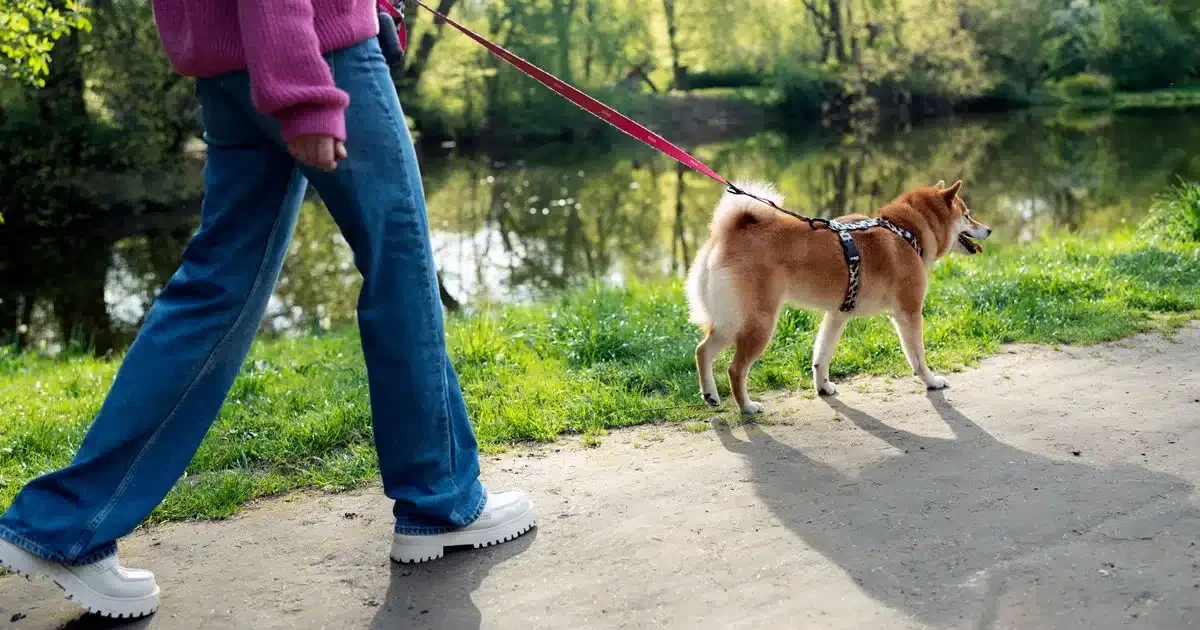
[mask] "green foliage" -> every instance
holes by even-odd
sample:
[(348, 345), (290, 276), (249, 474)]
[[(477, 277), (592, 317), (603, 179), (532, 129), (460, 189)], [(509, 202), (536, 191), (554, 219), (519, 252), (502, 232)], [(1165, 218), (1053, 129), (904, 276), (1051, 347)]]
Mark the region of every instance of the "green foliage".
[(1181, 182), (1159, 198), (1151, 209), (1148, 219), (1139, 228), (1139, 235), (1152, 243), (1164, 242), (1173, 243), (1200, 243), (1200, 182)]
[[(41, 225), (70, 226), (74, 221), (95, 218), (113, 206), (129, 213), (198, 196), (195, 183), (179, 186), (180, 174), (196, 167), (182, 157), (184, 147), (199, 133), (198, 109), (190, 82), (172, 71), (161, 52), (150, 3), (139, 0), (114, 0), (93, 5), (89, 13), (97, 27), (59, 41), (54, 51), (55, 59), (47, 75), (35, 77), (42, 86), (36, 89), (26, 83), (5, 98), (0, 123), (0, 211), (11, 222), (27, 227)], [(130, 97), (153, 93), (154, 98)]]
[(1049, 40), (1056, 31), (1054, 20), (1030, 20), (1030, 14), (1045, 10), (1045, 0), (998, 0), (968, 5), (967, 11), (972, 21), (972, 32), (984, 56), (986, 67), (1000, 79), (996, 92), (1005, 93), (1012, 99), (1027, 95), (1044, 79), (1049, 71), (1047, 61)]
[(1045, 53), (1046, 75), (1052, 79), (1058, 79), (1087, 71), (1093, 53), (1100, 14), (1093, 2), (1051, 2), (1049, 37), (1040, 48)]
[(60, 38), (75, 30), (90, 30), (91, 24), (85, 15), (87, 9), (74, 0), (68, 0), (59, 6), (47, 0), (0, 0), (0, 77), (7, 77), (29, 85), (38, 86), (44, 85), (54, 44)]
[(1111, 76), (1122, 90), (1140, 90), (1167, 87), (1190, 76), (1197, 64), (1197, 39), (1185, 27), (1175, 20), (1166, 7), (1141, 0), (1108, 0), (1102, 7), (1091, 67)]
[(1070, 99), (1107, 99), (1113, 96), (1114, 89), (1112, 79), (1105, 75), (1086, 73), (1080, 73), (1064, 79), (1056, 83), (1056, 89), (1064, 97)]
[[(108, 0), (87, 41), (89, 51), (85, 71), (88, 78), (90, 115), (94, 122), (117, 128), (135, 149), (131, 156), (137, 167), (152, 168), (177, 159), (187, 141), (198, 135), (200, 129), (199, 112), (192, 81), (175, 73), (162, 53), (150, 3), (143, 0)], [(155, 98), (129, 98), (136, 94), (153, 94)]]
[(899, 2), (889, 18), (891, 28), (875, 39), (873, 46), (859, 48), (852, 66), (839, 65), (843, 90), (850, 98), (850, 111), (892, 109), (910, 104), (915, 110), (944, 109), (961, 100), (986, 94), (994, 81), (987, 74), (976, 40), (970, 32), (960, 27), (959, 17), (936, 1), (922, 2)]
[(827, 73), (803, 67), (789, 67), (774, 73), (771, 79), (771, 85), (780, 95), (780, 111), (786, 119), (795, 119), (816, 118), (821, 114), (822, 106), (827, 100), (829, 94), (838, 91), (838, 85), (835, 79)]
[[(633, 0), (452, 2), (454, 16), (530, 60), (634, 114), (653, 108), (650, 83), (661, 93), (674, 83), (673, 67), (679, 66), (687, 89), (756, 87), (768, 83), (780, 96), (785, 119), (872, 119), (881, 114), (937, 114), (984, 96), (1010, 105), (1034, 101), (1043, 84), (1083, 73), (1110, 74), (1121, 90), (1155, 88), (1186, 80), (1194, 70), (1200, 30), (1196, 0), (1145, 3), (1135, 0), (962, 0), (951, 7), (943, 0), (813, 0), (800, 6), (787, 0), (749, 0), (736, 4), (673, 0), (671, 12)], [(596, 122), (450, 29), (435, 29), (426, 13), (413, 8), (415, 56), (428, 36), (434, 44), (418, 83), (404, 85), (403, 100), (417, 127), (429, 136), (565, 137), (589, 132)], [(158, 49), (150, 4), (144, 0), (114, 0), (91, 5), (96, 31), (66, 52), (82, 67), (89, 117), (134, 136), (146, 163), (174, 160), (199, 127), (189, 81), (175, 77)], [(24, 61), (6, 66), (5, 72), (44, 81), (48, 46), (68, 28), (88, 26), (77, 5), (39, 0), (1, 0), (0, 20), (30, 22), (28, 27), (1, 29)], [(21, 29), (38, 34), (31, 49)], [(156, 94), (156, 99), (128, 98), (128, 94)], [(28, 91), (19, 100), (38, 99)]]

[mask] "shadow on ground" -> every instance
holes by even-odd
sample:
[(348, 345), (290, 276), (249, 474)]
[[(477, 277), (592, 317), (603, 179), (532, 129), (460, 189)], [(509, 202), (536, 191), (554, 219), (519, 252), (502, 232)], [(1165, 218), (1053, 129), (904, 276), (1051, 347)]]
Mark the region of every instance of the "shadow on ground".
[(151, 628), (154, 621), (154, 616), (133, 620), (119, 620), (92, 614), (85, 614), (59, 627), (59, 630), (139, 630)]
[[(953, 438), (928, 437), (890, 427), (872, 416), (832, 399), (830, 406), (861, 429), (897, 450), (861, 470), (847, 472), (813, 459), (753, 424), (745, 426), (748, 442), (733, 435), (728, 427), (717, 427), (724, 448), (745, 458), (751, 468), (759, 496), (790, 530), (848, 573), (866, 594), (930, 627), (1117, 628), (1137, 619), (1148, 628), (1185, 627), (1200, 616), (1200, 510), (1190, 503), (1191, 485), (1179, 478), (1131, 465), (1102, 468), (1078, 460), (1062, 461), (1018, 449), (997, 440), (955, 409), (939, 394), (929, 395), (934, 408), (953, 433)], [(1165, 566), (1167, 570), (1142, 572), (1140, 568)]]
[(392, 564), (390, 581), (386, 596), (370, 625), (371, 630), (421, 629), (426, 630), (468, 630), (481, 628), (482, 614), (472, 597), (492, 568), (525, 551), (536, 541), (538, 529), (534, 529), (516, 540), (483, 550), (466, 550), (451, 552), (438, 562), (413, 565)]

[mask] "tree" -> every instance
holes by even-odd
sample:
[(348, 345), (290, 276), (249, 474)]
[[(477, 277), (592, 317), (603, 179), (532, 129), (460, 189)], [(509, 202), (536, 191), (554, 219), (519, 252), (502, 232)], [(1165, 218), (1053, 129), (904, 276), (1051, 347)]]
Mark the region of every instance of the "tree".
[(85, 16), (85, 9), (76, 0), (68, 0), (63, 4), (52, 3), (48, 0), (0, 0), (0, 74), (29, 85), (42, 86), (49, 71), (50, 53), (56, 41), (75, 30), (89, 30), (91, 25)]
[[(434, 18), (432, 27), (422, 34), (416, 49), (412, 51), (402, 76), (401, 86), (410, 89), (415, 89), (428, 65), (434, 49), (444, 33), (445, 22), (438, 18)], [(437, 12), (448, 17), (457, 0), (441, 0), (436, 8)], [(414, 5), (406, 7), (406, 22), (410, 27), (419, 23), (417, 16), (418, 7)]]
[(1137, 0), (1111, 0), (1102, 6), (1093, 64), (1094, 69), (1112, 76), (1119, 89), (1141, 90), (1167, 87), (1188, 77), (1194, 69), (1197, 57), (1195, 40), (1190, 38), (1185, 28), (1178, 23), (1166, 7)]
[(1026, 95), (1041, 84), (1053, 70), (1048, 62), (1050, 46), (1056, 43), (1056, 17), (1049, 20), (1031, 20), (1030, 16), (1051, 12), (1053, 2), (1046, 0), (980, 0), (968, 11), (973, 32), (987, 63), (988, 69), (1000, 75), (1006, 81), (1020, 88)]

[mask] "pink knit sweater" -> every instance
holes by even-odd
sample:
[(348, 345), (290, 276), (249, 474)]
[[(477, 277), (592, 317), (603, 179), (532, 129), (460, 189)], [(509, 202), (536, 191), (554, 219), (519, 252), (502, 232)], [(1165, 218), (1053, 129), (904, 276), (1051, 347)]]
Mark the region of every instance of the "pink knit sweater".
[(155, 20), (166, 54), (178, 72), (194, 77), (209, 77), (233, 71), (248, 70), (254, 103), (259, 111), (280, 121), (285, 141), (306, 135), (330, 135), (345, 140), (345, 110), (350, 97), (336, 86), (322, 54), (358, 43), (378, 34), (378, 26), (375, 0), (153, 0)]

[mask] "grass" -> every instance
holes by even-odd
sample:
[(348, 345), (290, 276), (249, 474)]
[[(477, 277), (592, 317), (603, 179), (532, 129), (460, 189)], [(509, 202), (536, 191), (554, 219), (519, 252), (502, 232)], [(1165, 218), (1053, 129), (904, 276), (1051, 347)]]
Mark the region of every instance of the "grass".
[(1193, 108), (1200, 107), (1200, 85), (1196, 85), (1137, 92), (1116, 92), (1106, 95), (1086, 95), (1067, 97), (1057, 93), (1042, 92), (1032, 100), (1035, 105), (1062, 105), (1070, 108), (1088, 110), (1117, 110), (1171, 108)]
[[(682, 431), (704, 431), (711, 412), (698, 406), (692, 354), (700, 333), (688, 324), (680, 285), (672, 284), (582, 288), (546, 304), (506, 307), (449, 322), (449, 344), (483, 449), (494, 452), (516, 443), (552, 441), (566, 433), (581, 434), (583, 447), (600, 446), (608, 429), (650, 422), (676, 423)], [(936, 269), (927, 306), (926, 340), (931, 363), (941, 371), (968, 366), (1007, 343), (1086, 344), (1121, 338), (1136, 332), (1182, 326), (1200, 311), (1200, 246), (1157, 237), (1142, 230), (1097, 238), (1069, 237), (1021, 247), (998, 247), (972, 258), (951, 256)], [(355, 332), (340, 331), (322, 336), (257, 342), (217, 421), (182, 480), (152, 516), (154, 521), (227, 517), (251, 499), (303, 487), (338, 491), (377, 477), (364, 368)], [(24, 481), (69, 462), (115, 373), (117, 361), (82, 357), (49, 359), (0, 349), (0, 506), (7, 505)], [(789, 310), (782, 315), (773, 343), (752, 373), (752, 389), (808, 388), (811, 344), (819, 318), (805, 311)], [(852, 322), (831, 366), (835, 377), (866, 373), (907, 377), (908, 370), (891, 326), (881, 317)], [(1160, 201), (1155, 217), (1183, 215), (1200, 207), (1200, 194), (1182, 189)]]
[(1121, 92), (1116, 94), (1115, 99), (1117, 107), (1121, 109), (1136, 108), (1167, 107), (1195, 107), (1200, 106), (1200, 84), (1180, 87), (1162, 89), (1144, 92)]
[(1062, 82), (1037, 88), (1025, 98), (1025, 105), (1040, 107), (1061, 107), (1068, 110), (1089, 111), (1101, 110), (1106, 111), (1140, 109), (1200, 108), (1200, 84), (1189, 85), (1135, 92), (1119, 91), (1112, 90), (1106, 91), (1099, 86), (1092, 90), (1065, 88)]

